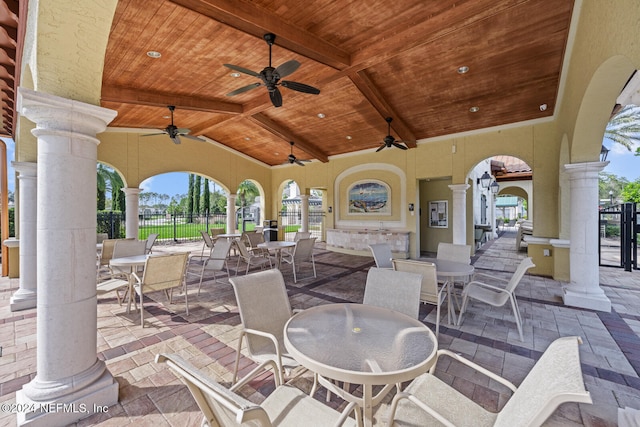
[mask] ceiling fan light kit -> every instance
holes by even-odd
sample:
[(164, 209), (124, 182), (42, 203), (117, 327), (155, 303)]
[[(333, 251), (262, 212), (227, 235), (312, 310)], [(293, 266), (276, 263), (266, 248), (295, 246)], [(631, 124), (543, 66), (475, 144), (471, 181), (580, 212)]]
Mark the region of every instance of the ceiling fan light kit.
[(174, 125), (174, 114), (175, 106), (169, 104), (168, 108), (171, 114), (171, 123), (166, 128), (161, 130), (157, 133), (147, 134), (142, 135), (143, 137), (156, 135), (160, 135), (165, 134), (169, 136), (172, 141), (176, 144), (181, 144), (180, 137), (196, 140), (202, 142), (207, 142), (203, 139), (199, 138), (195, 136), (189, 135), (190, 130), (185, 128), (179, 128)]
[(282, 95), (278, 87), (281, 86), (299, 92), (316, 95), (320, 93), (320, 90), (312, 86), (294, 81), (280, 80), (294, 72), (299, 68), (300, 64), (297, 60), (290, 60), (282, 64), (276, 68), (272, 68), (272, 47), (275, 41), (276, 36), (272, 33), (268, 33), (263, 36), (269, 47), (269, 65), (259, 73), (246, 68), (231, 64), (223, 64), (227, 67), (235, 71), (259, 78), (261, 82), (254, 83), (237, 89), (227, 94), (227, 96), (234, 96), (243, 93), (260, 86), (266, 86), (272, 104), (276, 107), (282, 106)]

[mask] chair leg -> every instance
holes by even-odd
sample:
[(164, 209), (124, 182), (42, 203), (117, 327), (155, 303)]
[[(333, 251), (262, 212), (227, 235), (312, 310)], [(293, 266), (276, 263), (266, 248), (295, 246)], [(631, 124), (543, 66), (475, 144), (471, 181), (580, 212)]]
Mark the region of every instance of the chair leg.
[(460, 326), (462, 323), (463, 316), (466, 310), (468, 303), (468, 297), (466, 293), (464, 296), (463, 294), (463, 299), (462, 304), (458, 318), (457, 325), (458, 326)]
[(236, 356), (232, 380), (232, 385), (234, 385), (237, 381), (238, 371), (241, 354), (242, 342), (244, 336), (244, 332), (241, 332), (238, 343), (238, 346), (236, 352)]
[(436, 326), (436, 338), (438, 338), (439, 334), (439, 325), (441, 313), (441, 305), (439, 302), (437, 305), (437, 309)]
[(197, 294), (199, 297), (200, 293), (201, 287), (203, 279), (204, 272), (206, 263), (206, 260), (203, 264), (201, 271), (199, 285)]
[(522, 320), (520, 315), (515, 297), (515, 295), (511, 295), (510, 298), (516, 324), (518, 329), (520, 340), (524, 342), (522, 328)]

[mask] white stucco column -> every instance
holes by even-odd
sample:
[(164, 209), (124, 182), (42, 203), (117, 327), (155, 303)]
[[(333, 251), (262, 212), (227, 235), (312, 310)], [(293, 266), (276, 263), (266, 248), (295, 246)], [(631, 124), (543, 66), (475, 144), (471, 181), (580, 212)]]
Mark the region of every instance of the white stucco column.
[(125, 195), (125, 211), (126, 209), (125, 217), (126, 237), (131, 238), (138, 239), (139, 225), (139, 194), (142, 190), (139, 188), (121, 188)]
[(563, 297), (565, 305), (611, 312), (611, 303), (600, 286), (599, 281), (599, 274), (598, 239), (599, 227), (598, 208), (599, 204), (598, 191), (598, 174), (609, 162), (590, 162), (588, 163), (577, 163), (565, 165), (565, 170), (568, 174), (570, 184), (571, 212), (570, 235), (570, 284), (565, 287)]
[(226, 233), (235, 233), (236, 228), (235, 224), (236, 220), (235, 207), (237, 195), (235, 194), (229, 194), (227, 197), (227, 208), (226, 229)]
[(302, 193), (299, 197), (301, 201), (301, 226), (300, 231), (306, 232), (309, 231), (309, 195), (302, 195)]
[(451, 223), (453, 234), (453, 244), (466, 244), (466, 192), (469, 187), (469, 184), (455, 184), (447, 186), (452, 190), (453, 195), (452, 196)]
[[(97, 358), (97, 304), (95, 275), (96, 189), (97, 133), (104, 131), (117, 112), (96, 106), (22, 88), (19, 88), (18, 112), (36, 124), (32, 132), (38, 143), (37, 170), (37, 278), (37, 376), (16, 393), (16, 401), (26, 406), (33, 405), (34, 411), (18, 411), (18, 425), (46, 426), (71, 424), (100, 408), (118, 403), (118, 385), (102, 361)], [(45, 403), (57, 408), (62, 406), (82, 408), (76, 411), (55, 410), (48, 412), (38, 410)]]
[(19, 237), (20, 241), (19, 252), (19, 267), (20, 271), (19, 288), (12, 296), (10, 300), (10, 311), (17, 311), (36, 307), (37, 283), (37, 243), (36, 239), (37, 199), (37, 164), (32, 162), (12, 162), (12, 166), (18, 172), (19, 198)]

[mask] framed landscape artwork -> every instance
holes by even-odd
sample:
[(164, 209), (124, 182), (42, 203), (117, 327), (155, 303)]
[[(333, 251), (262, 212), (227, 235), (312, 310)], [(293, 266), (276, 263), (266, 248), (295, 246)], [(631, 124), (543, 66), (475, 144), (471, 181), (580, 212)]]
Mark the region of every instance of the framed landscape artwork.
[(376, 180), (369, 180), (365, 181), (358, 181), (348, 188), (347, 194), (348, 200), (348, 214), (353, 215), (371, 214), (372, 215), (391, 215), (390, 192), (389, 186), (384, 182)]

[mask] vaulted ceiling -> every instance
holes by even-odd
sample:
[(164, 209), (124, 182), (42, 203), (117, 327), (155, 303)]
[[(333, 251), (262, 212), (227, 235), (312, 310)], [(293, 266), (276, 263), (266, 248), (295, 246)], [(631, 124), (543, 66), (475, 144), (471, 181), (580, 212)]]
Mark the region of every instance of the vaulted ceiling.
[[(387, 132), (386, 117), (392, 117), (391, 135), (413, 149), (418, 140), (551, 116), (555, 107), (574, 0), (366, 0), (316, 0), (308, 3), (297, 0), (119, 0), (105, 56), (101, 106), (119, 111), (111, 128), (162, 129), (170, 124), (168, 105), (175, 105), (175, 125), (270, 165), (285, 163), (293, 140), (295, 157), (325, 162), (332, 156), (380, 147)], [(273, 68), (293, 59), (300, 63), (299, 68), (282, 79), (317, 87), (320, 95), (302, 93), (279, 85), (283, 106), (274, 107), (264, 84), (231, 97), (225, 94), (260, 81), (252, 72), (259, 72), (269, 65), (269, 47), (263, 38), (265, 32), (277, 35), (272, 52)], [(238, 73), (223, 64), (232, 64), (250, 72)], [(159, 146), (173, 142), (168, 138), (158, 138)], [(160, 53), (159, 59), (148, 56), (151, 51)]]

